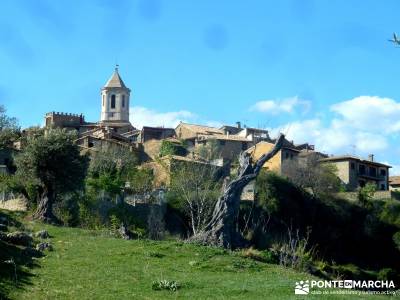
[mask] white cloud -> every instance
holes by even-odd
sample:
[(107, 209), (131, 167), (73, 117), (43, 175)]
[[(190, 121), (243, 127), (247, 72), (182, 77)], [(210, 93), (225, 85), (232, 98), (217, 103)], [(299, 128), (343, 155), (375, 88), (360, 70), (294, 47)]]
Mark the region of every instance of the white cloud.
[(135, 106), (130, 108), (130, 120), (133, 126), (137, 128), (141, 128), (144, 126), (151, 126), (155, 127), (160, 126), (174, 128), (182, 121), (183, 122), (201, 124), (218, 128), (222, 126), (221, 122), (201, 118), (196, 114), (186, 110), (173, 111), (169, 112), (159, 112), (145, 107), (139, 106)]
[(325, 125), (321, 117), (297, 122), (292, 122), (285, 125), (281, 131), (286, 132), (288, 139), (291, 139), (298, 143), (307, 142), (313, 143), (318, 150), (329, 153), (338, 154), (342, 154), (355, 152), (361, 155), (371, 153), (384, 151), (390, 148), (389, 139), (396, 133), (400, 133), (400, 103), (390, 98), (382, 98), (374, 96), (362, 96), (332, 105), (329, 109), (337, 115)]
[(249, 108), (251, 111), (255, 111), (260, 112), (267, 113), (275, 115), (281, 113), (286, 113), (291, 114), (295, 112), (298, 107), (301, 111), (303, 113), (307, 112), (310, 108), (311, 104), (309, 101), (303, 100), (296, 96), (294, 97), (287, 98), (280, 100), (267, 100), (259, 101)]
[(354, 128), (376, 132), (381, 132), (386, 133), (395, 132), (400, 130), (400, 103), (390, 98), (383, 98), (375, 96), (360, 96), (353, 99), (335, 104), (331, 106), (331, 110), (341, 116), (342, 120)]
[(138, 106), (130, 107), (130, 120), (133, 125), (138, 128), (142, 128), (144, 126), (159, 126), (170, 127), (174, 128), (178, 125), (180, 121), (184, 122), (188, 122), (196, 118), (196, 115), (191, 112), (184, 110), (177, 111), (171, 112), (159, 112), (149, 109), (145, 107)]

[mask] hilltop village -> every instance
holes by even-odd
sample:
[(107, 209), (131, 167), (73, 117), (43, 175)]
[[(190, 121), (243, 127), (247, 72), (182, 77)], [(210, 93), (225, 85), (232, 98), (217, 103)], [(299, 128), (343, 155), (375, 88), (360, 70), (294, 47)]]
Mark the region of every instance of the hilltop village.
[[(136, 154), (143, 166), (152, 169), (155, 178), (154, 189), (166, 188), (169, 183), (169, 172), (165, 172), (165, 165), (170, 167), (175, 163), (183, 162), (190, 163), (208, 163), (224, 169), (228, 175), (242, 150), (249, 152), (254, 160), (258, 159), (262, 154), (271, 149), (276, 140), (264, 129), (252, 128), (238, 122), (234, 125), (225, 125), (219, 128), (181, 122), (176, 128), (153, 127), (145, 126), (141, 129), (135, 128), (130, 122), (129, 110), (131, 102), (131, 90), (126, 86), (119, 73), (117, 66), (112, 75), (101, 90), (100, 98), (101, 110), (100, 122), (88, 122), (83, 115), (59, 112), (50, 112), (45, 115), (45, 126), (78, 131), (78, 137), (76, 141), (82, 152), (93, 151), (109, 146), (115, 146)], [(389, 178), (389, 165), (375, 161), (372, 154), (366, 159), (350, 155), (332, 156), (319, 152), (314, 146), (307, 143), (296, 145), (293, 141), (285, 140), (283, 148), (274, 157), (263, 166), (283, 176), (288, 176), (292, 166), (306, 161), (310, 158), (316, 159), (321, 163), (329, 163), (336, 166), (337, 175), (346, 191), (355, 191), (369, 183), (375, 183), (377, 190), (386, 191), (390, 189), (396, 189), (399, 185), (398, 177)], [(205, 161), (199, 154), (199, 149), (203, 146), (218, 147), (218, 157), (210, 161)], [(242, 200), (254, 200), (254, 187), (251, 183), (243, 191)], [(0, 170), (7, 173), (7, 155), (2, 155), (0, 163)], [(166, 146), (173, 150), (166, 155), (161, 153)]]
[[(240, 123), (215, 127), (180, 122), (175, 128), (151, 127), (135, 128), (130, 121), (136, 118), (129, 114), (133, 95), (116, 68), (111, 77), (102, 88), (100, 95), (101, 116), (99, 122), (88, 122), (82, 114), (55, 112), (45, 113), (45, 126), (20, 129), (15, 119), (7, 117), (4, 107), (0, 107), (6, 129), (1, 131), (0, 148), (0, 250), (0, 262), (12, 261), (0, 276), (9, 280), (9, 285), (15, 287), (16, 270), (30, 270), (22, 261), (43, 262), (38, 269), (51, 274), (49, 262), (56, 265), (48, 280), (43, 273), (33, 276), (46, 283), (44, 290), (58, 282), (61, 275), (80, 279), (79, 274), (101, 276), (100, 286), (109, 278), (108, 270), (113, 269), (112, 277), (122, 282), (127, 277), (126, 287), (156, 294), (167, 281), (168, 292), (174, 293), (182, 281), (182, 291), (188, 290), (187, 274), (192, 274), (196, 286), (200, 271), (212, 276), (212, 285), (217, 277), (248, 273), (252, 281), (255, 274), (262, 274), (259, 282), (266, 282), (266, 274), (284, 274), (264, 268), (276, 267), (326, 279), (398, 280), (400, 258), (400, 197), (398, 180), (389, 177), (390, 165), (375, 161), (373, 154), (366, 159), (349, 155), (333, 156), (323, 153), (308, 143), (298, 144), (285, 138), (284, 133), (274, 138), (267, 129), (249, 127)], [(143, 283), (132, 282), (132, 273), (143, 279)], [(169, 268), (169, 278), (155, 281)], [(90, 276), (86, 290), (90, 290), (93, 280)], [(44, 228), (33, 234), (31, 228)], [(96, 269), (100, 260), (104, 269)], [(11, 260), (19, 254), (24, 259)], [(19, 271), (18, 279), (24, 275)]]

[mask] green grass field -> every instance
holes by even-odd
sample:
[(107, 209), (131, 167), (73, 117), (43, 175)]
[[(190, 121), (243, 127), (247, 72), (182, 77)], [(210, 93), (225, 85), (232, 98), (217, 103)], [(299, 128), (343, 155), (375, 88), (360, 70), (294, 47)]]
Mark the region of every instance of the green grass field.
[[(308, 274), (300, 273), (275, 265), (271, 265), (240, 257), (237, 253), (175, 241), (166, 241), (158, 242), (146, 240), (127, 241), (110, 237), (99, 231), (91, 231), (73, 228), (57, 227), (28, 222), (26, 227), (35, 230), (46, 228), (49, 232), (55, 249), (44, 257), (35, 259), (36, 266), (25, 269), (29, 275), (19, 287), (13, 287), (9, 281), (7, 288), (11, 299), (178, 299), (355, 299), (355, 296), (324, 296), (318, 295), (294, 296), (294, 282), (313, 278)], [(152, 289), (152, 282), (161, 279), (178, 281), (182, 286), (178, 291), (156, 291)], [(389, 299), (388, 297), (365, 296), (356, 299)]]

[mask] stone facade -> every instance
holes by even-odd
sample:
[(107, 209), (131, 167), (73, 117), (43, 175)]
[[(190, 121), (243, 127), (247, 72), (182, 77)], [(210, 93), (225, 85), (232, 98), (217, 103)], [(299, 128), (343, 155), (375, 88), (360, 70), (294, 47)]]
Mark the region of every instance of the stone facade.
[(329, 163), (334, 165), (337, 169), (337, 174), (343, 184), (346, 186), (347, 190), (352, 191), (364, 186), (368, 183), (372, 183), (376, 184), (378, 190), (389, 190), (389, 170), (390, 166), (373, 161), (372, 157), (368, 160), (359, 158), (354, 156), (332, 156), (334, 157), (325, 158), (320, 161), (323, 163)]

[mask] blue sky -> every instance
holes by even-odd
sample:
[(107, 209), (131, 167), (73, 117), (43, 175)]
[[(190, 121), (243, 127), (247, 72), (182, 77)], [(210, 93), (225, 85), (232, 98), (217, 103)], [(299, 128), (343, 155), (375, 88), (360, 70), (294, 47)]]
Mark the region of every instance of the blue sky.
[(210, 124), (232, 124), (237, 121), (253, 126), (269, 128), (274, 132), (281, 130), (296, 142), (308, 141), (316, 144), (317, 148), (329, 153), (352, 153), (363, 156), (374, 152), (378, 160), (391, 163), (398, 172), (400, 163), (399, 133), (400, 129), (400, 49), (387, 41), (395, 30), (400, 31), (400, 3), (396, 1), (338, 1), (318, 0), (256, 1), (180, 1), (176, 0), (98, 1), (3, 0), (0, 27), (0, 103), (5, 105), (10, 115), (17, 117), (23, 127), (42, 124), (44, 114), (49, 111), (84, 113), (87, 120), (98, 121), (100, 113), (100, 89), (111, 75), (116, 61), (120, 66), (120, 73), (125, 82), (133, 91), (131, 121), (138, 126), (145, 124), (171, 126), (180, 120)]

